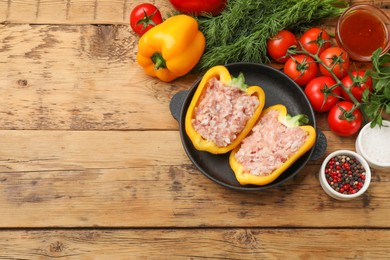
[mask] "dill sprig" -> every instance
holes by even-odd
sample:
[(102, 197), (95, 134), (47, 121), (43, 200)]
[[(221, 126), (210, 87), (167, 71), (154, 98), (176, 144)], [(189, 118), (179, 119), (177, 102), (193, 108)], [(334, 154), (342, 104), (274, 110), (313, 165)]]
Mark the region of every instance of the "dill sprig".
[(300, 31), (312, 24), (324, 18), (334, 17), (340, 15), (348, 5), (345, 1), (331, 0), (288, 0), (284, 1), (276, 0), (229, 0), (226, 9), (218, 16), (196, 17), (199, 24), (199, 28), (204, 34), (206, 38), (206, 47), (205, 52), (202, 57), (197, 66), (197, 70), (204, 71), (216, 65), (221, 65), (238, 61), (263, 63), (268, 62), (266, 47), (268, 39), (279, 31), (286, 28), (295, 31)]

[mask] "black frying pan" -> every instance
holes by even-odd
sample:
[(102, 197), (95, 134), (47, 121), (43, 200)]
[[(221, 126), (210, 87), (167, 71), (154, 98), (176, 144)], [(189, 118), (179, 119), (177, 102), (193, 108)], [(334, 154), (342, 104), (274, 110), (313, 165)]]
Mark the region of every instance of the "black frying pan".
[[(273, 182), (267, 185), (262, 186), (250, 185), (241, 185), (236, 179), (234, 173), (231, 169), (229, 163), (229, 153), (220, 155), (216, 155), (206, 152), (196, 150), (193, 146), (185, 131), (185, 116), (194, 93), (201, 79), (201, 78), (195, 82), (190, 90), (180, 92), (174, 95), (170, 103), (170, 107), (172, 115), (179, 123), (181, 139), (185, 150), (188, 156), (195, 166), (206, 176), (212, 180), (228, 188), (247, 191), (262, 190), (280, 185), (294, 176), (304, 167), (309, 160), (315, 160), (323, 156), (326, 150), (327, 142), (325, 137), (322, 132), (317, 131), (317, 140), (315, 146), (301, 157)], [(293, 115), (300, 114), (306, 114), (310, 120), (309, 124), (316, 128), (316, 123), (314, 113), (310, 104), (302, 89), (292, 80), (282, 72), (269, 66), (255, 63), (234, 63), (225, 65), (231, 74), (236, 77), (241, 71), (245, 77), (245, 83), (250, 86), (257, 85), (263, 88), (266, 96), (264, 109), (272, 105), (278, 104), (282, 104), (286, 106), (289, 114)]]

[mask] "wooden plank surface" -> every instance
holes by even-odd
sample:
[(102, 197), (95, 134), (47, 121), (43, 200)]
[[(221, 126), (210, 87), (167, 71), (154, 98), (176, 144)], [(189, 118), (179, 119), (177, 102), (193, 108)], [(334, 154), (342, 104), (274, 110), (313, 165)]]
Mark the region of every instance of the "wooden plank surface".
[(5, 129), (86, 129), (90, 130), (137, 129), (177, 129), (177, 123), (171, 116), (168, 105), (173, 94), (181, 90), (189, 89), (197, 75), (188, 75), (182, 80), (169, 84), (147, 77), (135, 61), (137, 42), (131, 35), (129, 27), (123, 26), (60, 26), (0, 25), (0, 38), (3, 39), (0, 55), (0, 93), (0, 128)]
[[(1, 191), (0, 202), (2, 206), (0, 227), (76, 227), (80, 226), (123, 227), (187, 227), (208, 226), (233, 227), (243, 226), (268, 227), (272, 226), (329, 227), (378, 227), (389, 228), (388, 214), (390, 206), (388, 195), (390, 191), (388, 174), (383, 171), (374, 171), (372, 184), (368, 192), (360, 198), (347, 203), (334, 200), (327, 196), (320, 187), (317, 175), (321, 160), (311, 163), (293, 180), (280, 187), (262, 192), (245, 193), (229, 190), (214, 183), (197, 171), (186, 156), (181, 146), (179, 134), (175, 131), (29, 131), (4, 131), (0, 132), (3, 148), (0, 154), (0, 179)], [(46, 217), (42, 217), (43, 211)]]
[[(16, 1), (6, 0), (0, 0), (0, 22), (5, 23), (50, 24), (123, 24), (129, 24), (129, 16), (132, 9), (143, 1), (121, 0), (34, 0)], [(168, 0), (145, 1), (157, 5), (165, 18), (172, 12), (172, 6)]]
[[(359, 230), (353, 229), (347, 232), (335, 229), (321, 230), (293, 229), (233, 229), (227, 230), (215, 229), (157, 230), (142, 229), (138, 230), (93, 230), (79, 231), (69, 230), (47, 231), (8, 231), (0, 232), (0, 259), (7, 259), (99, 259), (204, 259), (208, 258), (215, 259), (284, 259), (288, 255), (288, 259), (340, 259), (342, 255), (344, 259), (388, 259), (387, 251), (390, 246), (390, 233), (386, 230)], [(342, 238), (342, 243), (334, 243)], [(294, 243), (298, 239), (300, 244)]]
[[(348, 202), (333, 200), (322, 191), (317, 175), (323, 158), (310, 162), (296, 177), (279, 187), (261, 192), (239, 192), (230, 190), (214, 183), (199, 172), (187, 157), (181, 143), (177, 122), (171, 116), (168, 104), (175, 93), (189, 88), (199, 75), (190, 74), (171, 83), (165, 83), (145, 75), (135, 60), (138, 39), (129, 26), (129, 14), (133, 7), (142, 1), (76, 0), (0, 0), (0, 259), (107, 259), (150, 258), (154, 259), (213, 258), (233, 259), (276, 258), (310, 259), (331, 258), (386, 259), (390, 253), (390, 202), (389, 171), (374, 170), (372, 183), (367, 193), (358, 199)], [(325, 114), (316, 114), (318, 127), (327, 136), (328, 148), (325, 155), (337, 149), (355, 149), (354, 143), (356, 136), (346, 138), (336, 136), (329, 130)], [(370, 3), (380, 7), (390, 16), (390, 1), (371, 1), (355, 0), (348, 3)], [(173, 10), (168, 0), (153, 0), (165, 17)], [(332, 31), (335, 20), (323, 26)], [(354, 64), (359, 68), (366, 68), (370, 64)]]
[[(0, 36), (3, 40), (0, 55), (0, 85), (5, 87), (0, 88), (0, 125), (0, 129), (106, 130), (150, 129), (177, 129), (177, 123), (172, 117), (169, 110), (169, 103), (173, 95), (180, 91), (189, 90), (199, 75), (191, 74), (171, 83), (165, 83), (146, 76), (135, 60), (135, 54), (137, 50), (137, 42), (128, 26), (72, 26), (42, 25), (24, 25), (0, 25)], [(317, 115), (319, 129), (329, 130), (324, 116)], [(356, 64), (360, 68), (365, 68), (370, 64)]]
[[(43, 24), (73, 24), (77, 25), (88, 24), (119, 24), (128, 25), (130, 12), (138, 3), (149, 2), (155, 4), (161, 11), (163, 18), (167, 18), (172, 12), (172, 6), (168, 0), (139, 1), (129, 0), (26, 0), (22, 1), (8, 0), (0, 0), (0, 23)], [(368, 3), (380, 7), (388, 15), (390, 15), (390, 0), (347, 0), (348, 4)]]

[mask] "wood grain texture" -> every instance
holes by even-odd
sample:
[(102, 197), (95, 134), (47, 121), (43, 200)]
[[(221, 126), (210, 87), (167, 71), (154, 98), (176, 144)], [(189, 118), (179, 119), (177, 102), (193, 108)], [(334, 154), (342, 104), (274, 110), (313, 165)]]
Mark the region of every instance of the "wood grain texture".
[[(387, 259), (390, 252), (390, 230), (357, 230), (353, 229), (348, 231), (331, 229), (318, 230), (296, 229), (249, 229), (195, 229), (179, 230), (175, 229), (163, 230), (151, 230), (147, 229), (131, 230), (96, 230), (76, 231), (70, 230), (48, 231), (6, 231), (0, 232), (0, 259), (46, 259), (50, 258), (73, 259), (201, 259), (211, 258), (218, 259), (341, 259), (375, 259)], [(301, 242), (296, 244), (297, 239)]]
[[(22, 1), (0, 0), (0, 23), (45, 24), (76, 24), (80, 25), (85, 24), (124, 24), (128, 25), (130, 20), (129, 18), (131, 10), (143, 1), (121, 0), (30, 0)], [(169, 1), (161, 0), (147, 1), (157, 5), (165, 19), (172, 11), (172, 7)]]
[(128, 28), (124, 26), (58, 26), (0, 25), (0, 36), (3, 40), (0, 49), (0, 97), (0, 128), (5, 129), (70, 129), (74, 130), (87, 129), (92, 130), (139, 129), (177, 129), (177, 123), (172, 117), (169, 110), (169, 102), (174, 93), (189, 88), (198, 75), (189, 75), (180, 81), (168, 84), (146, 76), (135, 60), (137, 45), (136, 38), (131, 36)]
[[(136, 62), (137, 40), (131, 35), (129, 27), (104, 25), (97, 26), (17, 25), (0, 25), (0, 36), (3, 40), (0, 46), (0, 94), (0, 129), (88, 130), (177, 129), (177, 123), (172, 117), (169, 110), (169, 103), (173, 95), (180, 91), (190, 89), (193, 83), (200, 75), (190, 74), (171, 83), (165, 83), (145, 75)], [(324, 130), (329, 130), (325, 114), (317, 114), (318, 128)], [(369, 66), (364, 63), (354, 65), (360, 68)]]
[[(130, 12), (134, 7), (143, 1), (121, 0), (31, 0), (20, 1), (4, 0), (0, 0), (0, 23), (45, 24), (75, 24), (79, 25), (88, 24), (117, 24), (128, 25)], [(384, 10), (387, 15), (390, 15), (390, 0), (350, 0), (346, 1), (351, 5), (353, 4), (366, 3), (372, 4)], [(174, 10), (172, 6), (168, 0), (155, 0), (146, 2), (155, 4), (160, 10), (164, 19), (170, 16)]]
[[(169, 110), (169, 102), (175, 93), (188, 89), (200, 75), (190, 74), (171, 83), (164, 83), (145, 74), (135, 61), (138, 38), (129, 27), (129, 14), (133, 7), (143, 1), (120, 0), (0, 0), (0, 252), (0, 259), (191, 259), (195, 258), (232, 259), (333, 259), (341, 257), (363, 259), (387, 259), (390, 254), (390, 200), (389, 171), (374, 170), (372, 183), (366, 194), (350, 202), (337, 201), (326, 195), (321, 189), (317, 175), (323, 158), (310, 162), (296, 177), (279, 187), (260, 192), (239, 192), (227, 189), (213, 182), (200, 173), (188, 158), (181, 144), (178, 123), (173, 119)], [(327, 138), (328, 148), (324, 156), (337, 149), (354, 149), (355, 136), (345, 138), (334, 135), (329, 129), (325, 114), (316, 114), (317, 125)], [(380, 7), (390, 16), (390, 0), (353, 0), (348, 3), (370, 3)], [(168, 0), (148, 0), (160, 8), (165, 18), (173, 10)], [(333, 32), (336, 19), (324, 21), (323, 27)], [(370, 63), (355, 63), (356, 68), (368, 68)]]
[(296, 178), (277, 188), (259, 192), (246, 193), (233, 191), (216, 184), (204, 176), (191, 164), (181, 146), (179, 134), (175, 131), (0, 131), (3, 149), (0, 154), (0, 187), (1, 227), (95, 227), (236, 227), (240, 226), (265, 227), (289, 226), (312, 227), (389, 227), (388, 215), (390, 204), (388, 197), (389, 191), (389, 176), (383, 171), (374, 171), (372, 184), (368, 192), (362, 197), (347, 203), (334, 200), (327, 196), (320, 187), (317, 175), (321, 160), (310, 163)]

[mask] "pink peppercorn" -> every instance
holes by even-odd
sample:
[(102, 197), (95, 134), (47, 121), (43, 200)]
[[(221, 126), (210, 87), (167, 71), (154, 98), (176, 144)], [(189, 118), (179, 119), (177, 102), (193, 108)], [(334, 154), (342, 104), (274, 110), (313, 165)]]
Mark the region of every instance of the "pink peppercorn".
[(353, 156), (342, 155), (338, 155), (330, 159), (325, 168), (325, 177), (330, 186), (336, 191), (343, 194), (354, 194), (360, 190), (363, 186), (365, 179), (365, 170), (361, 163)]

